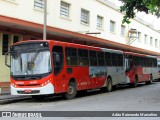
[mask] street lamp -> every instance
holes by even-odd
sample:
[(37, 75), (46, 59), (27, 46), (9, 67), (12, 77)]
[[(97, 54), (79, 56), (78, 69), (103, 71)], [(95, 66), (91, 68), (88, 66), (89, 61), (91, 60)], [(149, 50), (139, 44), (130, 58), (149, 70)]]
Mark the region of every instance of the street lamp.
[(44, 19), (43, 32), (43, 40), (46, 40), (46, 33), (47, 35), (46, 31), (47, 32), (46, 28), (47, 22), (47, 0), (44, 0)]

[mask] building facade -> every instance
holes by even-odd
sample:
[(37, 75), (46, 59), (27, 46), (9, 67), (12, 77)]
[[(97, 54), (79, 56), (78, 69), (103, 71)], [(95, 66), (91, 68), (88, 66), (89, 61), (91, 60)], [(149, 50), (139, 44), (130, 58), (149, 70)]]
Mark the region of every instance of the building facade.
[[(59, 36), (58, 38), (59, 40), (61, 35), (67, 41), (66, 31), (62, 32), (65, 34), (61, 34), (55, 31), (61, 29), (61, 31), (66, 30), (71, 31), (70, 35), (72, 35), (72, 32), (80, 36), (81, 34), (98, 38), (108, 41), (111, 41), (117, 43), (134, 47), (153, 52), (156, 52), (156, 54), (160, 53), (160, 33), (156, 30), (149, 24), (142, 20), (138, 18), (132, 19), (130, 24), (122, 24), (123, 14), (119, 12), (117, 7), (112, 3), (106, 0), (47, 0), (47, 22), (48, 30), (47, 35), (48, 33), (48, 39), (55, 39), (54, 35), (55, 36)], [(32, 39), (30, 40), (37, 39), (42, 39), (42, 32), (44, 17), (44, 0), (0, 0), (0, 18), (1, 16), (0, 23), (0, 72), (0, 82), (9, 82), (9, 68), (6, 67), (4, 63), (5, 58), (4, 54), (8, 51), (8, 47), (12, 44), (19, 41), (23, 40)], [(59, 29), (52, 29), (57, 28)]]

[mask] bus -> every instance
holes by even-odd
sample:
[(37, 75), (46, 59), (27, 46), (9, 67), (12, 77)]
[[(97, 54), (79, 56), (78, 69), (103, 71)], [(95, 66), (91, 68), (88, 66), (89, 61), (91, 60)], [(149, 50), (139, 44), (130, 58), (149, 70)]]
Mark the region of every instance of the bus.
[(136, 87), (137, 85), (137, 83), (144, 82), (147, 84), (151, 84), (154, 79), (158, 79), (158, 73), (157, 62), (157, 58), (154, 56), (146, 55), (130, 52), (124, 52), (126, 67), (126, 79), (131, 86)]
[(157, 57), (158, 70), (159, 76), (158, 75), (158, 80), (160, 80), (160, 56)]
[[(10, 50), (6, 55), (6, 65), (12, 68), (10, 70), (11, 78), (10, 76), (11, 84), (11, 95), (32, 95), (33, 97), (37, 97), (34, 95), (42, 95), (57, 94), (62, 93), (67, 99), (71, 99), (75, 97), (78, 91), (101, 88), (104, 91), (112, 91), (112, 86), (122, 83), (125, 83), (125, 79), (124, 62), (124, 55), (122, 51), (95, 47), (88, 46), (77, 44), (56, 41), (50, 40), (32, 40), (28, 41), (19, 42), (11, 46), (10, 45)], [(7, 57), (10, 52), (10, 65), (7, 64)]]

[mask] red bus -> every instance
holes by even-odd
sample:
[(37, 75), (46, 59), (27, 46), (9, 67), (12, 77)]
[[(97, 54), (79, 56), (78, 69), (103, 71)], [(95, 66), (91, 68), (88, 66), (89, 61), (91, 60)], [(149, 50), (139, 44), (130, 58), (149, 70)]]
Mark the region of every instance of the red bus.
[(160, 56), (157, 57), (158, 70), (159, 75), (158, 76), (158, 80), (160, 80)]
[(147, 84), (151, 84), (153, 79), (158, 79), (158, 73), (157, 62), (157, 58), (153, 56), (145, 55), (136, 53), (128, 52), (124, 52), (125, 58), (126, 72), (126, 76), (127, 84), (128, 82), (131, 86), (136, 87), (137, 85), (137, 83), (144, 82)]
[(64, 93), (66, 98), (71, 99), (75, 97), (77, 93), (77, 91), (84, 90), (99, 88), (106, 91), (112, 91), (112, 86), (121, 83), (125, 83), (124, 60), (124, 56), (122, 51), (88, 46), (70, 43), (61, 42), (50, 40), (38, 40), (34, 41), (28, 41), (20, 42), (15, 44), (10, 47), (11, 61), (11, 95), (36, 95), (55, 94)]
[[(62, 93), (67, 99), (71, 99), (75, 97), (78, 91), (93, 89), (97, 89), (98, 88), (104, 91), (112, 91), (112, 86), (119, 84), (131, 84), (136, 86), (138, 82), (144, 82), (150, 83), (155, 77), (156, 71), (153, 70), (156, 69), (156, 61), (154, 57), (137, 54), (133, 53), (125, 52), (125, 53), (119, 50), (115, 50), (82, 45), (78, 44), (69, 43), (61, 42), (50, 40), (34, 40), (28, 41), (19, 42), (11, 46), (9, 51), (6, 55), (10, 53), (10, 65), (7, 65), (7, 58), (6, 61), (6, 65), (11, 67), (11, 78), (10, 76), (11, 84), (11, 95), (31, 95), (35, 98), (41, 97), (43, 95), (47, 95), (58, 94)], [(144, 62), (144, 66), (142, 67), (138, 66), (137, 60), (142, 60), (139, 62)], [(151, 61), (146, 63), (144, 61)]]

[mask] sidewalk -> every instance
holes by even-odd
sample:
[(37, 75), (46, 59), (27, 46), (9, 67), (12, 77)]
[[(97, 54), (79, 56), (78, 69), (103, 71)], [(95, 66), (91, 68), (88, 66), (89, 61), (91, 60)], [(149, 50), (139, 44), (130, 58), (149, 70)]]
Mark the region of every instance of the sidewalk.
[(16, 102), (28, 99), (32, 98), (30, 97), (32, 96), (27, 96), (15, 95), (11, 95), (10, 92), (10, 88), (0, 88), (1, 89), (0, 94), (0, 105), (10, 103)]

